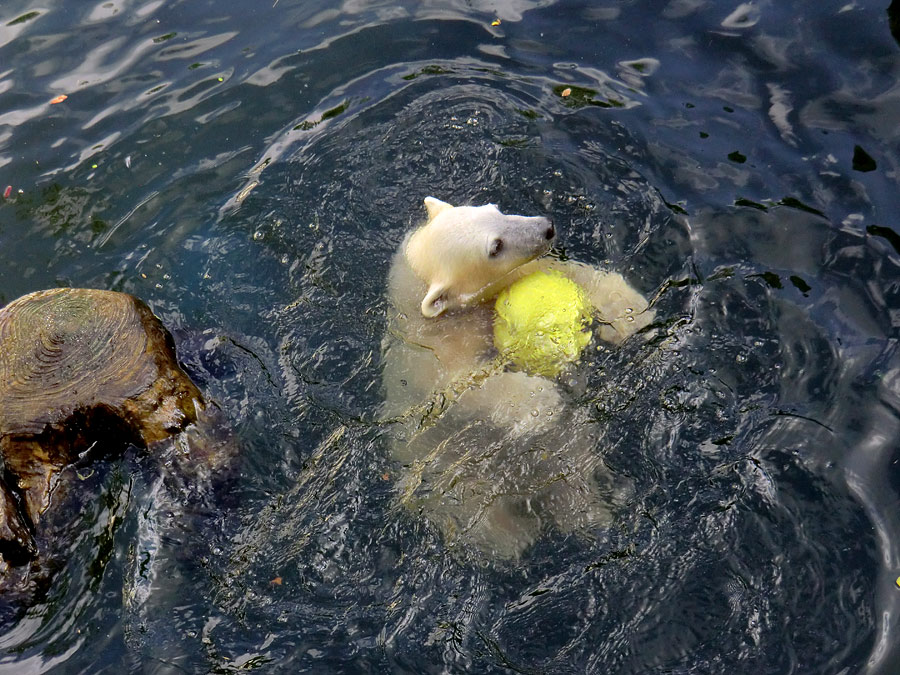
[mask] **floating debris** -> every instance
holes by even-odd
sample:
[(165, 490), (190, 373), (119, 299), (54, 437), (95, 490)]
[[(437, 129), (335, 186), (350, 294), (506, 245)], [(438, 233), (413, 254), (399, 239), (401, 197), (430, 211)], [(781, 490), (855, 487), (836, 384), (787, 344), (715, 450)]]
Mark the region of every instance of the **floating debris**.
[(571, 85), (558, 85), (553, 88), (553, 92), (565, 100), (566, 107), (573, 108), (580, 108), (586, 106), (595, 106), (605, 108), (621, 108), (626, 106), (623, 102), (615, 99), (600, 100), (593, 98), (599, 93), (593, 89)]
[(51, 99), (50, 104), (56, 104), (60, 103), (64, 101), (69, 97), (65, 94), (61, 94)]

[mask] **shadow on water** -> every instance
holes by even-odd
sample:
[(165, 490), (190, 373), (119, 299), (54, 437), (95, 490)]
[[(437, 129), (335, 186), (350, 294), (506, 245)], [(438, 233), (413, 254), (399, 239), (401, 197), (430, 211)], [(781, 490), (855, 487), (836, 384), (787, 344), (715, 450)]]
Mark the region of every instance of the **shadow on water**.
[(890, 28), (891, 33), (896, 41), (900, 44), (900, 4), (897, 0), (893, 0), (887, 10)]
[[(227, 415), (243, 450), (236, 466), (208, 493), (194, 494), (151, 457), (134, 454), (101, 463), (51, 527), (66, 550), (45, 599), (2, 627), (0, 664), (37, 670), (183, 672), (265, 671), (506, 672), (893, 672), (897, 664), (897, 446), (900, 422), (900, 358), (897, 353), (898, 268), (895, 127), (890, 124), (896, 73), (896, 11), (803, 7), (804, 22), (769, 2), (727, 11), (689, 2), (586, 8), (565, 3), (511, 1), (484, 15), (460, 3), (344, 3), (340, 8), (282, 0), (259, 15), (186, 6), (98, 7), (109, 19), (85, 22), (95, 60), (76, 55), (78, 41), (59, 11), (29, 17), (28, 6), (1, 23), (0, 48), (36, 83), (29, 89), (0, 65), (0, 122), (0, 182), (40, 186), (0, 203), (0, 299), (59, 283), (104, 286), (139, 294), (172, 329), (187, 371)], [(429, 522), (397, 504), (398, 465), (390, 460), (380, 375), (388, 262), (406, 231), (424, 217), (420, 200), (428, 194), (453, 203), (496, 203), (506, 212), (547, 215), (558, 225), (562, 255), (619, 271), (655, 304), (653, 334), (615, 347), (595, 344), (570, 383), (574, 422), (588, 430), (613, 485), (629, 486), (607, 525), (575, 537), (548, 527), (517, 562), (449, 548)], [(54, 81), (71, 95), (68, 109), (45, 106)], [(844, 43), (845, 34), (875, 34), (874, 44)], [(855, 79), (852, 63), (864, 63), (868, 80)], [(51, 52), (55, 34), (74, 41)]]

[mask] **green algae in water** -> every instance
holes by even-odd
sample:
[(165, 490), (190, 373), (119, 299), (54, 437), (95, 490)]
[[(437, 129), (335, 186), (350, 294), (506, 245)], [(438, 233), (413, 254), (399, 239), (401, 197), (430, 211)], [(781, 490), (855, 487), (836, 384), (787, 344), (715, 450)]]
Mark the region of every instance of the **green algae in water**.
[(770, 288), (777, 289), (784, 289), (779, 275), (770, 271), (769, 271), (758, 274), (748, 275), (748, 278), (761, 278)]
[(624, 107), (624, 104), (616, 99), (598, 100), (594, 98), (598, 93), (596, 90), (572, 85), (558, 85), (553, 88), (553, 92), (558, 96), (564, 100), (566, 106), (570, 108), (580, 108), (588, 106), (593, 106), (605, 108), (619, 108)]
[(78, 187), (67, 187), (55, 182), (37, 191), (28, 192), (17, 200), (16, 209), (17, 217), (24, 221), (31, 221), (40, 229), (48, 231), (55, 237), (60, 237), (85, 226), (95, 235), (106, 231), (109, 227), (109, 222), (97, 216), (109, 207), (108, 201), (94, 190)]
[(807, 212), (814, 215), (825, 217), (823, 212), (802, 202), (798, 198), (787, 196), (778, 201), (776, 205), (784, 206)]
[(435, 75), (450, 74), (453, 72), (436, 65), (424, 66), (421, 70), (414, 73), (411, 73), (402, 77), (403, 80), (411, 81), (422, 75)]
[(38, 17), (41, 13), (37, 11), (33, 11), (22, 15), (11, 21), (6, 24), (8, 26), (13, 26), (22, 24), (34, 19)]
[(735, 200), (734, 205), (740, 207), (747, 207), (759, 210), (764, 212), (768, 212), (768, 207), (763, 204), (744, 198), (739, 198)]
[(318, 121), (304, 121), (292, 128), (295, 130), (301, 130), (305, 131), (313, 129), (319, 124), (324, 121), (338, 116), (347, 110), (349, 106), (349, 101), (344, 101), (339, 105), (324, 112)]
[(794, 275), (790, 275), (789, 279), (794, 286), (805, 296), (812, 290), (810, 285), (805, 282), (801, 277)]
[(339, 105), (323, 113), (320, 121), (333, 118), (341, 114), (346, 111), (349, 105), (349, 101), (345, 101)]

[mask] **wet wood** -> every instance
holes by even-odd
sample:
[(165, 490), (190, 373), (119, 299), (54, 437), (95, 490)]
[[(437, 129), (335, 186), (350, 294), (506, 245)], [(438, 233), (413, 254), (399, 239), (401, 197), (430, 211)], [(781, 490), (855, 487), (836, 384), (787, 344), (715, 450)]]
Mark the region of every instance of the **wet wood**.
[(171, 336), (143, 302), (130, 295), (108, 291), (81, 289), (55, 289), (29, 294), (0, 309), (0, 454), (4, 468), (0, 489), (0, 552), (9, 563), (35, 555), (33, 532), (48, 503), (60, 470), (96, 448), (126, 447), (129, 442), (142, 447), (169, 437), (196, 421), (203, 404), (200, 392), (178, 365)]

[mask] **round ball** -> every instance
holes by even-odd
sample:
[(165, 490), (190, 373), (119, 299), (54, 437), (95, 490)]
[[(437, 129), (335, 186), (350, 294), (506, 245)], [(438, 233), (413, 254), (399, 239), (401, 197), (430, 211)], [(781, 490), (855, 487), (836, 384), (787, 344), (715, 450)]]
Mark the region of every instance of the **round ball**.
[(498, 298), (495, 305), (494, 342), (501, 355), (528, 373), (554, 377), (568, 364), (578, 360), (583, 349), (591, 341), (591, 305), (582, 288), (558, 271), (539, 271), (522, 278), (503, 291)]

